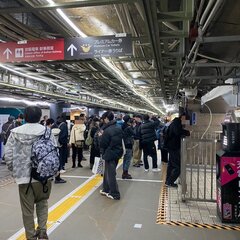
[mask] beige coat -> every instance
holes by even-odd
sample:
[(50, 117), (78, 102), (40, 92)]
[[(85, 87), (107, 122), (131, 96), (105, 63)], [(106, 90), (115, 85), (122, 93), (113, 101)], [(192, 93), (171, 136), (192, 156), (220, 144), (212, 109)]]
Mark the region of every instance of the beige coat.
[(86, 129), (86, 128), (85, 124), (75, 124), (72, 128), (70, 136), (69, 144), (75, 144), (75, 142), (80, 140), (84, 141), (84, 132)]

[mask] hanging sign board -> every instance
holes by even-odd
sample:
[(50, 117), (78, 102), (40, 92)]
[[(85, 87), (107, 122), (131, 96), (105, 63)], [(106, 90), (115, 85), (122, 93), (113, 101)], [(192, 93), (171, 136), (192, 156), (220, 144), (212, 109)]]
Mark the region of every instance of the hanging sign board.
[(64, 39), (56, 39), (50, 40), (52, 39), (48, 40), (26, 41), (19, 42), (19, 43), (15, 42), (1, 43), (0, 46), (0, 62), (4, 63), (5, 62), (29, 62), (34, 61), (57, 60), (64, 60)]
[(0, 63), (11, 62), (28, 62), (37, 61), (60, 60), (72, 60), (92, 58), (111, 57), (128, 56), (132, 56), (132, 43), (131, 36), (126, 34), (116, 34), (118, 35), (93, 37), (79, 38), (54, 39), (44, 40), (30, 41), (10, 42), (4, 43), (0, 43)]
[(132, 56), (132, 41), (130, 35), (124, 34), (117, 34), (119, 35), (103, 36), (95, 37), (77, 38), (65, 39), (65, 60), (83, 59), (92, 58), (111, 57), (128, 56)]

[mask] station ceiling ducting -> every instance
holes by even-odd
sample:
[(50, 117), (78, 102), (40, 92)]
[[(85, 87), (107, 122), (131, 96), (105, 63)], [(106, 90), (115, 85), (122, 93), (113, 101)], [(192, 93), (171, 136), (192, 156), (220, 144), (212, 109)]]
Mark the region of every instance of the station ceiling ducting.
[(0, 88), (0, 94), (17, 95), (25, 96), (30, 99), (41, 99), (50, 101), (57, 99), (94, 106), (116, 109), (132, 112), (152, 112), (160, 114), (167, 112), (167, 104), (176, 104), (181, 96), (180, 89), (187, 88), (198, 88), (198, 96), (202, 96), (216, 86), (223, 85), (228, 77), (237, 78), (239, 75), (239, 59), (240, 21), (238, 12), (240, 1), (208, 0), (210, 1), (198, 0), (85, 0), (78, 1), (66, 0), (0, 0), (0, 40), (4, 42), (30, 40), (68, 38), (74, 37), (115, 35), (121, 33), (130, 34), (133, 48), (133, 56), (100, 58), (79, 60), (28, 62), (0, 64), (1, 73)]

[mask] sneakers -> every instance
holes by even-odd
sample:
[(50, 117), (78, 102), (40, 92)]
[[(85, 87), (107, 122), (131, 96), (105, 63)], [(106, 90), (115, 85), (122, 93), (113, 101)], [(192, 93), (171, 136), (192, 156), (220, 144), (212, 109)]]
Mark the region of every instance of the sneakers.
[(106, 196), (107, 196), (107, 198), (114, 200), (120, 200), (120, 196), (114, 196), (108, 193)]
[(67, 183), (65, 182), (67, 181), (61, 178), (59, 179), (55, 179), (55, 184)]
[(149, 172), (149, 169), (144, 169), (145, 172)]
[(155, 172), (160, 172), (162, 170), (158, 168), (153, 168), (152, 171)]
[(109, 194), (102, 189), (101, 191), (100, 189), (100, 194), (104, 196), (107, 196)]
[(66, 170), (62, 169), (60, 171), (61, 174), (66, 172)]
[(167, 187), (178, 188), (178, 185), (174, 183), (170, 184), (165, 183), (166, 188)]
[(100, 194), (107, 197), (108, 198), (114, 200), (120, 200), (120, 196), (113, 196), (112, 194), (108, 193), (103, 190), (100, 190)]

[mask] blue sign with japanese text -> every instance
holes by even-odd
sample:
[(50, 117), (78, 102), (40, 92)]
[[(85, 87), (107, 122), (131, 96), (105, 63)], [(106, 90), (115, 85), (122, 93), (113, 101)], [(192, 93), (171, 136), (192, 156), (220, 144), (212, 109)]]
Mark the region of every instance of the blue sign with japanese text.
[(103, 36), (96, 37), (76, 38), (69, 38), (65, 39), (65, 44), (64, 50), (65, 60), (83, 59), (92, 58), (111, 57), (128, 56), (132, 56), (132, 44), (131, 35), (125, 34), (117, 34), (119, 35)]

